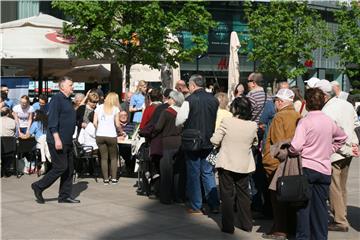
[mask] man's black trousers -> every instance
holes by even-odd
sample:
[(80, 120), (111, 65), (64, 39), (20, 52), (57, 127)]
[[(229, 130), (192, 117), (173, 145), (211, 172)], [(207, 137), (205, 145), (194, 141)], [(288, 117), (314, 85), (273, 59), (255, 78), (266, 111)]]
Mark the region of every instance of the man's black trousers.
[(72, 187), (72, 180), (74, 168), (73, 157), (73, 149), (72, 145), (63, 144), (63, 150), (56, 150), (54, 144), (48, 144), (48, 145), (52, 160), (52, 167), (50, 171), (40, 180), (34, 183), (42, 190), (49, 188), (60, 176), (60, 181), (59, 194), (58, 199), (63, 199), (71, 197)]

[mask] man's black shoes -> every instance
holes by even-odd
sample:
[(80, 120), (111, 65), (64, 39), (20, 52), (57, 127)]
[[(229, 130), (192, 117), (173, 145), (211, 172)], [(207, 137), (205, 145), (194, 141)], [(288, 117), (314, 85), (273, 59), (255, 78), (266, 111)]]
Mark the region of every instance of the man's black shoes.
[[(45, 203), (45, 201), (42, 195), (42, 190), (34, 183), (32, 183), (31, 186), (34, 192), (34, 194), (38, 203), (43, 204)], [(80, 200), (77, 200), (70, 197), (63, 199), (59, 199), (58, 202), (61, 203), (80, 203)]]
[(42, 195), (42, 190), (34, 183), (32, 183), (31, 186), (32, 190), (33, 188), (34, 194), (38, 203), (43, 204), (45, 203), (45, 201)]
[(58, 202), (61, 203), (80, 203), (80, 200), (74, 199), (70, 197), (63, 199), (59, 199)]

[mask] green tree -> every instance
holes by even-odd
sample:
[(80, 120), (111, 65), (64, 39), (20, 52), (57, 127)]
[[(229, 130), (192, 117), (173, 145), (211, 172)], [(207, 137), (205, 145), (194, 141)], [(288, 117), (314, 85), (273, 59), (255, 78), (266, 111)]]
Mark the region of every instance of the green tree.
[(268, 3), (263, 3), (245, 2), (244, 6), (245, 10), (245, 14), (248, 21), (250, 38), (253, 42), (254, 46), (248, 56), (251, 61), (260, 61), (259, 70), (273, 75), (278, 78), (294, 78), (303, 74), (307, 71), (303, 61), (309, 60), (313, 60), (313, 50), (322, 47), (326, 47), (326, 40), (329, 35), (326, 25), (319, 14), (314, 10), (309, 8), (306, 2), (282, 1), (271, 1)]
[(340, 64), (345, 74), (347, 74), (350, 78), (354, 76), (360, 76), (360, 11), (360, 6), (358, 1), (352, 1), (350, 6), (346, 4), (341, 5), (341, 9), (335, 11), (335, 21), (339, 24), (338, 29), (334, 37), (335, 37), (334, 51), (340, 58)]
[[(133, 64), (147, 64), (154, 68), (160, 68), (162, 64), (168, 64), (174, 67), (178, 61), (191, 61), (198, 55), (207, 51), (207, 39), (203, 37), (215, 24), (210, 13), (206, 10), (203, 2), (195, 1), (178, 2), (140, 1), (118, 1), (114, 0), (100, 1), (74, 1), (54, 0), (52, 6), (60, 9), (71, 18), (71, 24), (64, 24), (64, 35), (75, 39), (75, 43), (70, 49), (75, 55), (85, 58), (113, 59), (120, 65), (126, 65), (126, 83), (128, 88), (130, 80), (130, 69)], [(174, 41), (173, 36), (183, 31), (191, 32), (193, 46), (185, 50), (179, 41)]]

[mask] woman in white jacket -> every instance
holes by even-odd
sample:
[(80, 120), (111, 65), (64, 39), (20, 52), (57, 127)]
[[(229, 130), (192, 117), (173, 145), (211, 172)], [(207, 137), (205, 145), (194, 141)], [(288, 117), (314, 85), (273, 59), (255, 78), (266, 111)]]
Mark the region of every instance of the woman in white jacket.
[(234, 99), (230, 107), (233, 117), (224, 118), (221, 123), (219, 128), (215, 132), (210, 141), (215, 145), (221, 147), (218, 156), (216, 167), (218, 169), (220, 190), (220, 194), (222, 202), (222, 231), (231, 234), (234, 232), (234, 202), (237, 209), (237, 217), (240, 224), (240, 229), (248, 232), (252, 232), (252, 220), (250, 204), (249, 179), (249, 173), (255, 172), (255, 163), (251, 148), (253, 144), (257, 144), (257, 123), (251, 120), (251, 103), (247, 97), (239, 97)]
[(93, 149), (93, 151), (97, 150), (98, 148), (96, 141), (96, 129), (93, 123), (94, 115), (94, 111), (88, 115), (88, 119), (89, 121), (86, 126), (85, 128), (82, 128), (79, 134), (78, 140), (80, 144), (88, 146), (91, 146)]

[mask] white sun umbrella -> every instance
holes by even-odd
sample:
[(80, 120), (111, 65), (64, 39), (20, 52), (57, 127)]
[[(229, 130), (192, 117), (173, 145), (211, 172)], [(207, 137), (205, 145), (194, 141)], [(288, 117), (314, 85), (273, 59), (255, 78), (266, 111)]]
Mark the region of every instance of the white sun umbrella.
[(67, 40), (60, 37), (59, 33), (62, 29), (63, 23), (66, 21), (44, 14), (40, 14), (37, 16), (18, 20), (2, 24), (0, 24), (1, 45), (0, 54), (1, 59), (69, 59), (69, 55), (68, 52), (70, 41)]
[[(110, 77), (110, 70), (111, 72), (110, 65), (112, 64), (95, 64), (93, 65), (88, 65), (80, 66), (64, 69), (48, 69), (44, 70), (43, 75), (45, 77), (54, 77), (59, 78), (63, 76), (67, 76), (71, 78), (76, 82), (102, 82), (106, 80)], [(34, 78), (37, 76), (37, 69), (30, 69), (28, 70), (20, 71), (15, 74), (17, 76), (30, 76)]]
[(241, 46), (240, 43), (237, 33), (235, 31), (231, 32), (230, 43), (230, 53), (228, 71), (228, 94), (230, 102), (234, 99), (234, 91), (236, 86), (239, 82), (240, 76), (239, 66), (239, 62), (238, 51)]
[(15, 66), (23, 70), (28, 70), (37, 69), (39, 74), (37, 77), (41, 80), (43, 71), (48, 71), (52, 69), (70, 69), (76, 66), (100, 63), (105, 63), (95, 60), (84, 60), (75, 58), (69, 54), (69, 47), (71, 43), (71, 40), (63, 38), (61, 34), (63, 23), (70, 23), (60, 19), (56, 18), (52, 16), (40, 13), (38, 16), (18, 20), (6, 23), (0, 24), (0, 52), (1, 64), (4, 66)]

